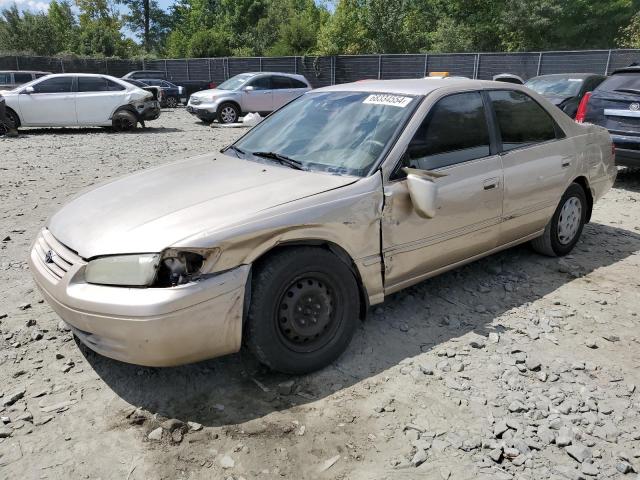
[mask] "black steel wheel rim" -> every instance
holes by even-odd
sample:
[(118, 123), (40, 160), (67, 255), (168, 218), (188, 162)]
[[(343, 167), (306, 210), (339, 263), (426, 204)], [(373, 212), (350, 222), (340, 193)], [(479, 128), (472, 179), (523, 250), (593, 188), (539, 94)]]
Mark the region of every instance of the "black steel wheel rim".
[(277, 302), (275, 314), (277, 335), (281, 342), (290, 350), (300, 353), (309, 353), (320, 349), (327, 345), (333, 338), (339, 326), (341, 320), (337, 314), (338, 293), (332, 286), (332, 282), (322, 273), (305, 273), (288, 284), (282, 289)]

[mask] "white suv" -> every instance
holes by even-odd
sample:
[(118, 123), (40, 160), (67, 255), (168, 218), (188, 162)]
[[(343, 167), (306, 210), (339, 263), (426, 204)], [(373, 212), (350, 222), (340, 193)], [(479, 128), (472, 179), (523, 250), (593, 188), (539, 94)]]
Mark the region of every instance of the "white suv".
[(2, 92), (7, 108), (7, 117), (16, 127), (45, 126), (112, 126), (119, 130), (130, 130), (146, 120), (155, 120), (160, 114), (160, 105), (152, 92), (147, 91), (120, 79), (106, 75), (90, 74), (55, 74), (40, 78), (9, 91)]
[(210, 122), (216, 119), (221, 123), (236, 123), (242, 114), (253, 112), (267, 114), (279, 108), (310, 90), (312, 87), (304, 76), (295, 74), (267, 72), (251, 72), (237, 75), (220, 84), (216, 89), (205, 90), (197, 92), (191, 95), (188, 102), (187, 111), (206, 122)]

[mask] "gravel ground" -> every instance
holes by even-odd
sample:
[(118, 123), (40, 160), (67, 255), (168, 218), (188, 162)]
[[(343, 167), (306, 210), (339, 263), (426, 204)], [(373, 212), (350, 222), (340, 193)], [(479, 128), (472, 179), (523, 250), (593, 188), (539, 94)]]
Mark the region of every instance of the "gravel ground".
[(21, 138), (0, 140), (0, 478), (202, 479), (303, 478), (340, 479), (517, 479), (640, 478), (640, 343), (639, 319), (640, 174), (622, 171), (613, 190), (600, 202), (574, 253), (562, 259), (540, 257), (523, 245), (430, 280), (388, 298), (384, 304), (373, 308), (346, 354), (332, 366), (309, 376), (287, 377), (264, 371), (249, 355), (239, 354), (179, 368), (162, 369), (142, 368), (103, 358), (77, 344), (35, 288), (25, 263), (30, 243), (49, 215), (72, 194), (104, 179), (221, 147), (245, 130), (207, 128), (181, 110), (167, 111), (147, 129), (119, 135), (100, 129), (24, 129)]

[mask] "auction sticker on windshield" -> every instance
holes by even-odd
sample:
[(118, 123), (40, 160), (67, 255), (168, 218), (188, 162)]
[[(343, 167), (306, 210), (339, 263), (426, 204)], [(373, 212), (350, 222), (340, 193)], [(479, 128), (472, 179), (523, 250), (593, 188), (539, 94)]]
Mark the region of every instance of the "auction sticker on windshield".
[(396, 95), (384, 94), (372, 94), (367, 97), (363, 102), (365, 104), (386, 105), (399, 107), (403, 108), (407, 106), (411, 101), (413, 97), (400, 96)]

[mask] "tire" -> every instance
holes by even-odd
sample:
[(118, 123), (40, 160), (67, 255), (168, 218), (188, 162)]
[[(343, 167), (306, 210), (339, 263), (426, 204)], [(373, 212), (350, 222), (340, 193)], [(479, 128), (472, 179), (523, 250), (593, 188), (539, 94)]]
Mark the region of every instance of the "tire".
[(178, 99), (175, 97), (171, 96), (166, 98), (166, 102), (165, 103), (167, 108), (176, 108), (178, 105)]
[(120, 110), (113, 115), (112, 120), (112, 125), (115, 131), (130, 131), (136, 129), (138, 121), (136, 116), (131, 112), (127, 110)]
[(218, 107), (216, 114), (218, 122), (227, 124), (230, 123), (235, 123), (239, 121), (240, 111), (237, 105), (233, 103), (229, 102), (225, 102)]
[(574, 247), (581, 235), (585, 223), (588, 206), (586, 195), (582, 186), (572, 183), (564, 193), (553, 216), (547, 225), (542, 235), (531, 242), (532, 247), (539, 253), (549, 256), (563, 256), (569, 253)]
[(253, 275), (251, 297), (245, 329), (245, 344), (260, 362), (274, 370), (290, 374), (300, 374), (314, 371), (326, 366), (338, 358), (348, 346), (359, 322), (359, 291), (355, 275), (348, 266), (328, 250), (311, 247), (298, 247), (277, 252), (259, 265)]
[(11, 129), (16, 129), (21, 125), (20, 120), (18, 116), (12, 109), (8, 108), (7, 108), (5, 114), (6, 112), (6, 118), (8, 122), (7, 128)]

